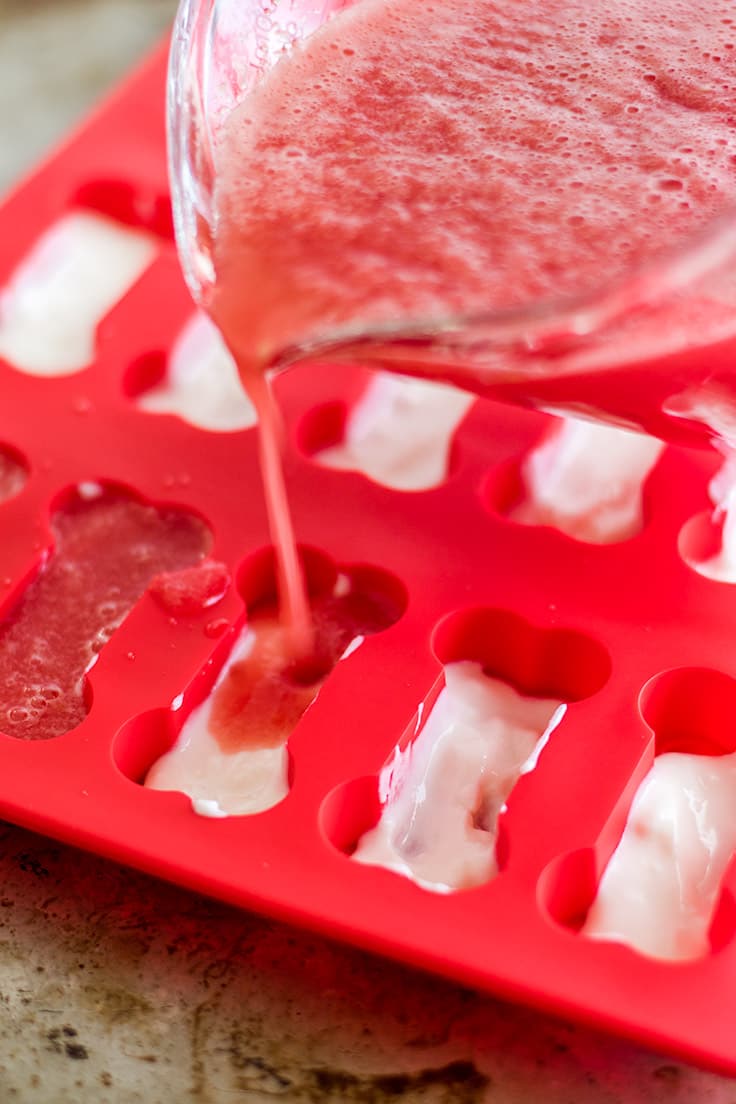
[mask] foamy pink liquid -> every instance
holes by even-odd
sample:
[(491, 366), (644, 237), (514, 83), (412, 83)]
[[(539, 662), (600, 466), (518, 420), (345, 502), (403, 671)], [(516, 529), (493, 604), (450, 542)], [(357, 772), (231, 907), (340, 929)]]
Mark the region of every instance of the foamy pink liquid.
[(615, 8), (588, 0), (528, 0), (511, 4), (482, 0), (358, 0), (282, 59), (231, 115), (220, 134), (216, 194), (218, 222), (214, 247), (217, 281), (210, 308), (232, 344), (249, 363), (268, 364), (287, 348), (373, 325), (507, 308), (600, 286), (691, 235), (736, 198), (736, 23), (731, 3), (718, 0), (702, 7), (682, 0), (619, 0)]
[(156, 508), (136, 501), (127, 495), (90, 484), (71, 496), (51, 519), (55, 543), (52, 552), (15, 606), (5, 610), (0, 630), (0, 731), (24, 739), (48, 739), (69, 731), (83, 721), (88, 711), (85, 675), (122, 621), (155, 578), (164, 574), (170, 590), (181, 571), (203, 561), (212, 538), (200, 519), (176, 510)]

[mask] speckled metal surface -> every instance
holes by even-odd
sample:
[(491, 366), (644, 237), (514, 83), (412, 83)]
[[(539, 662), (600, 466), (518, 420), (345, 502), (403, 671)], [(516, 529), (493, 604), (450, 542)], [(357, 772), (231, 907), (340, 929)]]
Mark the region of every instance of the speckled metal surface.
[[(624, 1043), (465, 991), (438, 980), (205, 900), (12, 827), (0, 826), (0, 1104), (17, 1100), (29, 1104), (270, 1104), (344, 1104), (666, 1104), (736, 1104), (736, 1082), (690, 1068)], [(174, 0), (0, 0), (0, 188), (9, 184), (154, 40), (174, 13)]]
[(65, 1103), (225, 1104), (232, 1101), (344, 1104), (619, 1104), (735, 1104), (736, 1085), (610, 1039), (468, 992), (430, 977), (214, 903), (9, 827), (0, 832), (0, 1100)]

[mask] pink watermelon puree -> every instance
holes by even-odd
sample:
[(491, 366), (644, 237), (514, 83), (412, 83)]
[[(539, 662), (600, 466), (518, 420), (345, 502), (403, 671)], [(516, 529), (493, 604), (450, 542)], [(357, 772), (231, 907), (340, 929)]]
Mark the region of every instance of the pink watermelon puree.
[(176, 572), (202, 561), (211, 541), (210, 533), (199, 519), (176, 510), (154, 508), (118, 492), (91, 485), (71, 497), (52, 519), (55, 548), (14, 609), (7, 611), (0, 627), (0, 732), (26, 739), (45, 739), (63, 734), (78, 725), (87, 714), (83, 676), (147, 587), (161, 573)]
[[(285, 56), (228, 119), (219, 137), (214, 290), (209, 308), (243, 364), (261, 366), (278, 358), (285, 348), (371, 324), (505, 308), (598, 287), (694, 233), (736, 199), (736, 11), (731, 0), (712, 0), (702, 5), (674, 0), (525, 0), (358, 0)], [(481, 391), (488, 381), (481, 373), (476, 380), (454, 376)]]

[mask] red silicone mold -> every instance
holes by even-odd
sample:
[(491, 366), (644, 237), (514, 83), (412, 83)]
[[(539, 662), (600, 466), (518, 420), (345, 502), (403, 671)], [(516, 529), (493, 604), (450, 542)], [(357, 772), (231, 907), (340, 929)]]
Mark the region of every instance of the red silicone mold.
[[(730, 751), (729, 737), (719, 738), (714, 702), (730, 715), (734, 704), (736, 589), (701, 577), (683, 562), (679, 532), (705, 509), (715, 456), (668, 448), (646, 483), (646, 523), (640, 535), (619, 544), (596, 546), (507, 519), (505, 506), (518, 491), (519, 462), (549, 425), (546, 417), (477, 401), (455, 434), (448, 479), (432, 491), (402, 494), (315, 462), (313, 450), (340, 439), (347, 411), (366, 382), (363, 370), (311, 367), (287, 373), (276, 382), (289, 428), (286, 467), (296, 526), (315, 585), (345, 570), (380, 592), (389, 609), (379, 630), (334, 669), (288, 742), (291, 791), (268, 812), (217, 820), (196, 816), (186, 796), (144, 789), (142, 778), (211, 687), (252, 602), (268, 596), (273, 576), (254, 429), (215, 434), (140, 408), (135, 399), (162, 379), (169, 347), (192, 314), (171, 239), (163, 135), (165, 57), (161, 51), (44, 168), (10, 197), (0, 212), (0, 287), (44, 230), (69, 209), (95, 209), (156, 236), (155, 261), (98, 327), (94, 361), (81, 371), (58, 378), (32, 378), (0, 360), (2, 480), (0, 682), (30, 681), (38, 647), (59, 651), (59, 679), (32, 692), (30, 710), (0, 719), (0, 816), (211, 895), (301, 924), (492, 991), (620, 1031), (654, 1046), (736, 1073), (734, 870), (727, 875), (711, 930), (711, 954), (676, 966), (644, 958), (626, 947), (583, 939), (577, 931), (623, 825), (634, 790), (661, 747)], [(485, 886), (445, 895), (427, 891), (392, 872), (351, 862), (350, 851), (381, 811), (377, 777), (395, 747), (410, 738), (420, 703), (431, 704), (440, 687), (442, 663), (471, 658), (527, 693), (561, 697), (571, 704), (534, 770), (520, 778), (510, 797), (498, 846), (499, 875)], [(49, 739), (32, 739), (35, 711), (55, 718)], [(156, 545), (153, 559), (139, 552), (141, 525)], [(96, 632), (93, 668), (80, 641)], [(74, 617), (53, 620), (60, 593)]]

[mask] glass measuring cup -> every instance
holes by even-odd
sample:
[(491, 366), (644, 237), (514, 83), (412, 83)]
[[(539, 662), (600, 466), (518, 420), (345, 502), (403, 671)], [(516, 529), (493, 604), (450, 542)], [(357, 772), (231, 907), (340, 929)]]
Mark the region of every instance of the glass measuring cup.
[[(671, 160), (693, 140), (687, 121), (713, 112), (710, 99), (727, 104), (717, 142), (724, 142), (717, 202), (664, 241), (637, 246), (616, 265), (607, 263), (625, 227), (635, 230), (647, 211), (633, 190), (630, 208), (610, 229), (598, 226), (598, 259), (587, 257), (584, 271), (562, 264), (558, 281), (535, 281), (507, 297), (515, 261), (502, 274), (501, 294), (464, 294), (463, 284), (453, 287), (449, 269), (431, 295), (399, 295), (388, 305), (375, 294), (352, 297), (347, 309), (325, 309), (321, 293), (317, 311), (292, 307), (313, 297), (309, 279), (292, 280), (288, 263), (299, 256), (299, 237), (309, 225), (302, 251), (327, 254), (342, 237), (316, 234), (308, 207), (291, 205), (294, 174), (283, 184), (272, 173), (268, 186), (277, 207), (282, 186), (282, 223), (262, 241), (250, 268), (231, 263), (248, 238), (238, 233), (221, 249), (232, 214), (231, 191), (238, 172), (245, 180), (262, 172), (262, 162), (242, 155), (257, 146), (232, 147), (235, 125), (261, 126), (270, 99), (273, 115), (303, 99), (307, 128), (314, 132), (314, 106), (330, 106), (330, 96), (305, 94), (322, 77), (318, 66), (302, 66), (302, 87), (289, 76), (290, 100), (273, 98), (278, 76), (326, 32), (336, 45), (359, 9), (376, 18), (389, 6), (375, 1), (183, 0), (173, 44), (170, 89), (170, 150), (177, 237), (187, 279), (196, 299), (212, 313), (238, 357), (258, 361), (259, 370), (316, 358), (332, 361), (358, 360), (398, 371), (446, 380), (481, 394), (641, 428), (667, 438), (702, 439), (716, 435), (736, 444), (736, 416), (730, 410), (736, 387), (736, 128), (727, 106), (736, 102), (736, 28), (724, 3), (705, 27), (699, 6), (682, 0), (657, 0), (648, 6), (650, 24), (668, 43), (658, 58), (648, 42), (641, 68), (662, 112), (637, 132), (652, 152), (651, 133), (675, 112), (679, 147), (662, 151), (659, 201), (683, 203), (681, 189), (693, 188), (693, 178), (673, 176)], [(643, 4), (630, 0), (607, 6), (574, 0), (497, 5), (485, 0), (475, 11), (498, 14), (500, 32), (522, 34), (521, 49), (538, 61), (576, 35), (570, 29), (593, 19), (596, 49), (606, 37), (625, 36), (626, 21), (640, 17)], [(628, 99), (610, 72), (605, 89), (609, 115), (636, 117), (638, 92)], [(365, 152), (350, 150), (351, 172), (362, 167), (375, 194), (376, 178), (369, 173), (376, 147), (366, 144)], [(717, 34), (718, 61), (673, 73), (672, 58), (712, 57), (711, 34)], [(376, 251), (377, 283), (391, 281), (395, 250)], [(257, 346), (243, 347), (241, 335), (271, 315), (270, 330)], [(551, 234), (575, 216), (558, 204), (546, 227)], [(435, 8), (436, 19), (474, 6), (442, 0)], [(447, 57), (448, 71), (470, 64), (465, 53)], [(432, 74), (424, 91), (429, 99), (445, 93)], [(420, 215), (409, 200), (402, 215), (407, 226)], [(398, 56), (394, 51), (374, 80), (380, 83)], [(520, 43), (514, 39), (497, 57), (518, 55)], [(565, 249), (574, 251), (576, 232), (567, 231)], [(392, 129), (401, 132), (406, 120), (397, 112)], [(416, 56), (416, 41), (407, 47), (406, 65)], [(633, 39), (618, 61), (642, 45)], [(335, 128), (325, 127), (324, 144), (334, 140)], [(340, 198), (333, 187), (324, 208)], [(499, 221), (509, 218), (509, 206), (498, 210)], [(636, 135), (626, 148), (636, 158)], [(576, 93), (562, 105), (574, 111)], [(298, 243), (284, 253), (280, 240)], [(411, 271), (423, 279), (421, 260)], [(480, 52), (470, 44), (473, 65)], [(346, 266), (345, 285), (355, 278)], [(443, 222), (441, 204), (433, 216)], [(596, 127), (604, 113), (590, 117)], [(515, 236), (524, 237), (523, 219)]]

